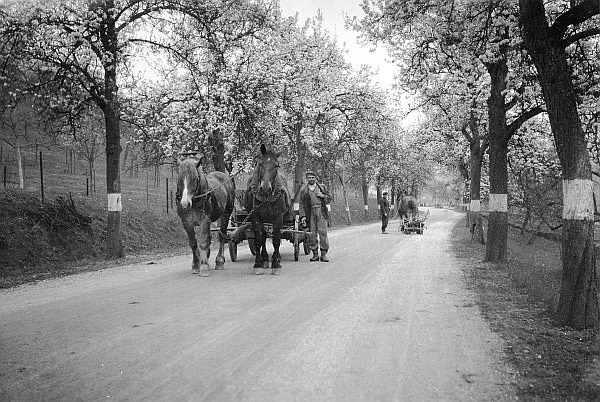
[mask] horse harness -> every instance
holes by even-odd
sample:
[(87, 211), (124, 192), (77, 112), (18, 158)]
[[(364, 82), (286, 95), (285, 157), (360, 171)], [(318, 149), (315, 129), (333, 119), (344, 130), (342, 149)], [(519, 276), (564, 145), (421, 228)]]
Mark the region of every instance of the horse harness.
[[(198, 208), (205, 209), (206, 200), (208, 195), (212, 195), (216, 190), (223, 186), (228, 182), (233, 180), (243, 169), (239, 169), (233, 174), (229, 176), (227, 180), (216, 187), (205, 192), (200, 194), (195, 194), (202, 189), (201, 180), (199, 179), (194, 190), (194, 194), (192, 197), (192, 207), (197, 206)], [(181, 195), (178, 190), (176, 199), (179, 200), (181, 199)], [(201, 202), (196, 203), (197, 199), (201, 199)], [(208, 181), (205, 179), (207, 182), (208, 187)]]

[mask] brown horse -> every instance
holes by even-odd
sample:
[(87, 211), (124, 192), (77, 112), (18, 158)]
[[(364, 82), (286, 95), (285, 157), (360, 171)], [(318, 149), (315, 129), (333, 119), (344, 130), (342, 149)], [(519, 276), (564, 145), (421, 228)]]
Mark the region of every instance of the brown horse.
[(248, 190), (246, 194), (246, 210), (250, 211), (249, 216), (252, 226), (256, 254), (254, 268), (254, 275), (260, 275), (264, 273), (263, 268), (268, 268), (269, 258), (266, 248), (266, 242), (267, 234), (264, 227), (264, 223), (271, 223), (273, 228), (272, 241), (274, 250), (271, 257), (271, 267), (273, 275), (278, 275), (281, 268), (279, 247), (281, 242), (281, 231), (285, 215), (291, 213), (291, 198), (286, 180), (278, 170), (279, 166), (278, 158), (280, 154), (268, 150), (264, 144), (261, 147), (261, 153), (256, 164), (254, 172), (248, 183)]
[[(219, 251), (215, 260), (215, 270), (223, 269), (225, 260), (223, 251), (227, 236), (227, 229), (229, 218), (232, 212), (234, 203), (234, 188), (229, 176), (224, 173), (217, 171), (211, 172), (205, 175), (201, 165), (201, 161), (195, 158), (188, 158), (179, 162), (179, 171), (177, 185), (177, 211), (188, 237), (193, 256), (192, 274), (202, 273), (202, 276), (208, 276), (211, 238), (211, 222), (220, 221), (219, 244)], [(195, 225), (200, 227), (199, 243), (196, 238), (194, 229)]]

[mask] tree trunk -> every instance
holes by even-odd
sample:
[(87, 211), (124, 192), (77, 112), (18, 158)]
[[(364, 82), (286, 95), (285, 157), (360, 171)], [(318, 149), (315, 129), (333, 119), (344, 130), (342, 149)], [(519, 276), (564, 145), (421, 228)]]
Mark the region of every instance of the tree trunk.
[[(118, 100), (117, 72), (118, 48), (117, 33), (114, 19), (108, 18), (106, 26), (106, 35), (103, 39), (105, 49), (111, 53), (113, 60), (105, 65), (105, 84), (104, 91), (105, 101), (102, 108), (104, 113), (106, 133), (106, 172), (108, 204), (107, 233), (107, 253), (110, 258), (124, 258), (124, 252), (120, 228), (122, 207), (121, 200), (120, 163), (121, 146), (120, 141), (120, 108)], [(108, 1), (105, 7), (110, 8), (114, 7), (113, 2)]]
[(344, 202), (345, 208), (345, 213), (346, 217), (347, 225), (351, 225), (352, 222), (351, 217), (347, 187), (345, 181), (345, 177), (344, 170), (342, 169), (340, 177), (340, 183), (341, 183)]
[(126, 166), (129, 153), (130, 145), (127, 141), (123, 157), (121, 164), (121, 169), (126, 171)]
[(485, 244), (481, 212), (480, 195), (482, 159), (481, 145), (478, 138), (473, 142), (471, 144), (471, 170), (470, 197), (469, 222), (470, 229), (472, 236), (472, 241), (481, 244)]
[(368, 183), (366, 175), (366, 172), (363, 164), (361, 183), (364, 209), (364, 215), (363, 217), (365, 222), (370, 220), (369, 219), (368, 200)]
[(294, 128), (295, 144), (297, 155), (297, 163), (295, 167), (294, 174), (294, 197), (297, 196), (302, 186), (305, 172), (306, 154), (306, 148), (302, 141), (301, 133), (302, 125), (301, 123), (296, 123)]
[(489, 171), (490, 187), (487, 238), (485, 261), (496, 262), (506, 262), (508, 233), (508, 176), (507, 171), (508, 167), (507, 158), (508, 152), (506, 114), (505, 99), (504, 92), (506, 88), (506, 79), (508, 72), (506, 60), (502, 59), (496, 63), (488, 64), (487, 68), (491, 78), (491, 92), (488, 100), (489, 132), (489, 158), (490, 162)]
[(18, 145), (16, 149), (17, 153), (18, 174), (19, 178), (19, 187), (20, 189), (24, 189), (24, 180), (23, 167), (22, 158), (21, 147), (19, 146)]
[(396, 178), (392, 178), (391, 198), (391, 205), (390, 218), (394, 218), (396, 210), (397, 209), (395, 204), (396, 202)]
[[(586, 141), (578, 113), (576, 95), (571, 78), (572, 72), (568, 65), (563, 42), (563, 31), (549, 27), (544, 7), (543, 0), (520, 0), (520, 22), (523, 30), (525, 45), (537, 69), (559, 158), (563, 172), (563, 214), (562, 247), (563, 273), (561, 291), (556, 317), (560, 324), (579, 329), (598, 327), (599, 310), (593, 240), (594, 240), (593, 203), (591, 170)], [(568, 11), (570, 19), (567, 25), (581, 23), (586, 19), (578, 20), (573, 8), (590, 7), (595, 15), (600, 12), (600, 6), (596, 0), (580, 2)], [(587, 12), (585, 19), (592, 15)]]
[(217, 129), (212, 132), (209, 140), (211, 145), (212, 157), (213, 166), (215, 170), (220, 172), (227, 173), (225, 158), (225, 146), (221, 130)]

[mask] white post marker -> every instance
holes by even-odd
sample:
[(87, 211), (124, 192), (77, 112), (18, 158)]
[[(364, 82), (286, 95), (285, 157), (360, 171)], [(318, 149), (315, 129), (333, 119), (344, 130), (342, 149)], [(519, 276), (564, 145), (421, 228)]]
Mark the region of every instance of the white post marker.
[(488, 212), (508, 212), (507, 194), (497, 194), (489, 193), (489, 201)]
[(364, 207), (364, 209), (365, 211), (369, 209), (368, 207), (369, 206), (365, 204)]
[(479, 212), (481, 211), (481, 207), (480, 200), (471, 200), (470, 205), (470, 210), (473, 212)]
[(296, 201), (293, 205), (293, 209), (296, 211), (300, 210), (299, 209), (299, 203), (297, 202)]
[(121, 194), (122, 193), (108, 193), (108, 211), (122, 211)]
[(330, 212), (331, 210), (331, 204), (326, 204), (327, 210), (328, 211)]
[(575, 179), (571, 180), (563, 180), (563, 219), (574, 220), (594, 220), (593, 191), (593, 184), (592, 180), (584, 179)]

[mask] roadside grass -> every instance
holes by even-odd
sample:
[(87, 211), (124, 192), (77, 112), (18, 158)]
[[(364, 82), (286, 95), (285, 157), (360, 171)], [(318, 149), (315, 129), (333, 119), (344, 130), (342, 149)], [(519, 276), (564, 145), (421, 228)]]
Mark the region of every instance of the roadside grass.
[[(77, 158), (69, 165), (64, 147), (43, 148), (44, 205), (41, 201), (41, 177), (38, 153), (31, 147), (22, 149), (22, 156), (25, 190), (19, 190), (16, 157), (13, 152), (4, 148), (1, 164), (7, 168), (7, 186), (0, 187), (0, 288), (60, 275), (122, 264), (149, 253), (189, 253), (188, 239), (176, 214), (174, 196), (176, 184), (176, 172), (170, 165), (157, 169), (131, 166), (121, 174), (123, 211), (121, 215), (121, 229), (126, 259), (110, 261), (105, 259), (106, 241), (106, 190), (105, 161), (103, 156), (98, 158), (95, 164), (95, 185), (90, 181), (87, 162)], [(363, 205), (357, 194), (349, 200), (353, 224), (363, 223), (365, 219)], [(341, 226), (346, 223), (343, 201), (340, 196), (333, 204), (331, 216), (334, 225)], [(375, 199), (370, 199), (367, 221), (378, 220), (377, 204)], [(247, 177), (240, 174), (235, 185), (239, 188), (244, 188)], [(72, 199), (74, 209), (65, 207)]]
[(552, 317), (557, 304), (561, 281), (560, 244), (554, 241), (539, 237), (528, 245), (529, 235), (522, 236), (514, 227), (509, 228), (508, 262), (504, 264), (484, 263), (485, 246), (471, 243), (471, 234), (462, 220), (452, 231), (453, 250), (462, 263), (465, 281), (473, 293), (483, 315), (503, 340), (507, 362), (512, 369), (513, 381), (518, 390), (519, 399), (527, 401), (600, 401), (600, 383), (592, 378), (597, 377), (597, 356), (600, 352), (595, 334), (591, 331), (578, 331), (571, 328), (558, 326)]
[[(46, 195), (46, 201), (43, 205), (37, 190), (23, 190), (9, 188), (0, 190), (0, 275), (0, 289), (38, 280), (129, 263), (150, 254), (181, 254), (190, 253), (187, 236), (175, 211), (171, 210), (167, 215), (165, 209), (148, 207), (144, 202), (126, 203), (121, 216), (121, 231), (126, 259), (116, 260), (106, 260), (106, 249), (107, 215), (105, 197), (96, 195), (88, 196), (57, 191), (53, 187)], [(332, 221), (339, 226), (345, 226), (345, 214), (341, 205), (333, 204)], [(356, 215), (355, 223), (363, 223), (362, 205), (355, 202), (351, 207)], [(218, 243), (217, 233), (213, 233), (213, 245)]]
[[(41, 203), (38, 192), (16, 189), (5, 189), (0, 192), (0, 282), (0, 288), (52, 277), (89, 270), (105, 261), (106, 239), (106, 218), (105, 201), (94, 197), (60, 195), (50, 192), (45, 203)], [(134, 206), (122, 212), (121, 228), (125, 253), (134, 255), (146, 252), (163, 252), (175, 250), (183, 250), (183, 245), (187, 246), (187, 239), (176, 214), (157, 213), (142, 207), (137, 208)]]

